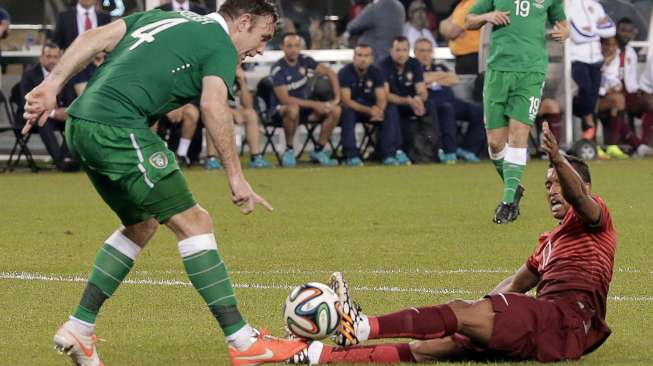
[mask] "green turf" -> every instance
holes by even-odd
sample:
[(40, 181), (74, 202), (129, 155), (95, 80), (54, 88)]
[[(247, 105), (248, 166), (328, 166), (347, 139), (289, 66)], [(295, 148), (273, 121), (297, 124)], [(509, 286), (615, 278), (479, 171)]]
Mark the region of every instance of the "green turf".
[[(185, 172), (198, 201), (213, 214), (221, 252), (240, 287), (236, 290), (242, 311), (255, 326), (266, 326), (275, 334), (281, 334), (281, 306), (290, 286), (309, 281), (326, 281), (331, 270), (344, 270), (353, 287), (368, 287), (352, 293), (369, 313), (387, 312), (403, 307), (439, 303), (458, 297), (476, 299), (521, 265), (534, 247), (538, 234), (556, 224), (547, 211), (543, 185), (545, 163), (530, 162), (525, 175), (526, 196), (522, 203), (522, 215), (516, 223), (501, 227), (491, 223), (492, 212), (502, 193), (494, 168), (487, 162), (480, 165), (345, 168), (245, 171), (253, 187), (275, 207), (273, 214), (261, 211), (243, 217), (231, 203), (223, 173), (196, 169)], [(0, 247), (3, 257), (0, 266), (0, 365), (62, 365), (66, 362), (51, 349), (51, 334), (76, 306), (84, 284), (79, 282), (6, 279), (10, 271), (68, 278), (85, 278), (99, 245), (118, 225), (117, 219), (101, 201), (83, 174), (16, 173), (0, 175), (1, 228)], [(653, 262), (650, 255), (653, 221), (653, 164), (652, 160), (591, 163), (595, 191), (603, 196), (611, 210), (619, 241), (611, 294), (628, 298), (609, 301), (608, 320), (614, 332), (603, 347), (580, 362), (586, 365), (648, 365), (652, 364)], [(223, 338), (205, 305), (191, 287), (125, 283), (101, 311), (96, 333), (107, 341), (98, 345), (106, 365), (226, 365), (228, 361)], [(140, 257), (128, 279), (169, 280), (187, 281), (172, 235), (163, 228)], [(400, 289), (404, 292), (380, 291), (380, 287)], [(273, 288), (269, 289), (251, 288), (257, 284)]]

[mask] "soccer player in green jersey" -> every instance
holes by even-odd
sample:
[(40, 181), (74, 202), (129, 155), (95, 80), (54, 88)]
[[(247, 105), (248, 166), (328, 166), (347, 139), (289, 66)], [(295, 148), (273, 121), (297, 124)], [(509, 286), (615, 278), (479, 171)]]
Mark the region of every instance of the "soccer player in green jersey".
[(504, 224), (515, 220), (519, 214), (519, 203), (524, 190), (520, 183), (527, 160), (528, 137), (532, 125), (537, 117), (548, 64), (548, 56), (546, 50), (547, 20), (555, 26), (547, 33), (558, 42), (563, 42), (570, 36), (565, 14), (563, 0), (478, 0), (466, 17), (465, 24), (466, 29), (475, 30), (490, 22), (493, 26), (489, 55), (483, 93), (485, 120), (490, 157), (504, 183), (503, 197), (495, 211), (493, 221), (498, 224)]
[(302, 347), (297, 341), (277, 339), (257, 332), (245, 321), (238, 310), (232, 285), (225, 266), (218, 253), (211, 217), (195, 201), (172, 153), (147, 126), (170, 111), (198, 97), (205, 125), (222, 158), (234, 202), (247, 215), (259, 204), (271, 211), (271, 206), (253, 191), (243, 175), (234, 145), (233, 123), (227, 100), (231, 93), (237, 65), (246, 57), (262, 53), (266, 43), (274, 33), (277, 11), (273, 3), (266, 0), (226, 0), (218, 12), (203, 16), (190, 12), (166, 12), (158, 10), (134, 14), (105, 26), (83, 33), (68, 49), (57, 66), (42, 83), (27, 95), (25, 108), (26, 130), (55, 107), (57, 93), (69, 79), (88, 64), (97, 53), (104, 51), (109, 55), (89, 82), (85, 91), (67, 111), (70, 117), (66, 125), (66, 140), (71, 151), (86, 171), (96, 190), (121, 220), (122, 226), (108, 238), (98, 252), (86, 287), (79, 304), (68, 321), (57, 330), (54, 337), (55, 349), (68, 354), (77, 366), (102, 366), (95, 345), (94, 325), (101, 306), (116, 290), (131, 269), (137, 257), (162, 223), (175, 234), (184, 266), (192, 284), (206, 302), (225, 335), (232, 363), (237, 366), (285, 359)]

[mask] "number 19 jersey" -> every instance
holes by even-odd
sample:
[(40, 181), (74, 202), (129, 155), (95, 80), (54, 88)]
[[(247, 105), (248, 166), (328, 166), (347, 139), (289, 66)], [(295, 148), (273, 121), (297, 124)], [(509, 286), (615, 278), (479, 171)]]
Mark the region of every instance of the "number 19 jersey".
[(510, 20), (508, 25), (493, 27), (488, 60), (488, 68), (499, 71), (522, 72), (536, 72), (546, 74), (548, 59), (546, 44), (546, 26), (547, 20), (552, 24), (558, 21), (566, 20), (564, 9), (563, 0), (477, 0), (475, 5), (470, 9), (470, 14), (482, 14), (497, 11), (508, 12)]
[(188, 11), (168, 12), (154, 10), (123, 17), (127, 27), (125, 35), (94, 74), (85, 91), (67, 110), (68, 114), (79, 119), (127, 128), (145, 128), (171, 110), (180, 107), (201, 95), (203, 77), (218, 76), (224, 81), (230, 96), (238, 62), (238, 53), (227, 32), (224, 20), (216, 12), (204, 17)]

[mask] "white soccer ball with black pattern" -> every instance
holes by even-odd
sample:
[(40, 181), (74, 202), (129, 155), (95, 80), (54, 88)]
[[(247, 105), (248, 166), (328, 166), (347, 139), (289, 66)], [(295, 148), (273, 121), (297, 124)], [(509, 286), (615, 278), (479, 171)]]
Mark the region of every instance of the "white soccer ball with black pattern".
[(338, 310), (340, 306), (338, 297), (333, 290), (323, 283), (310, 282), (295, 288), (287, 298), (284, 307), (284, 322), (289, 330), (295, 335), (302, 338), (317, 340), (323, 339), (334, 333), (340, 321), (340, 314)]

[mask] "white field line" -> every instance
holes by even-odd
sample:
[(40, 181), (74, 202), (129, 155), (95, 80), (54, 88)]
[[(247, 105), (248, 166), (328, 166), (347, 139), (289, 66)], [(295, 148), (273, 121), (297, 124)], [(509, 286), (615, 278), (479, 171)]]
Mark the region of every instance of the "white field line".
[[(435, 275), (478, 274), (511, 274), (515, 272), (516, 268), (512, 270), (499, 268), (491, 269), (492, 268), (482, 269), (465, 268), (453, 269), (418, 269), (382, 269), (360, 270), (343, 270), (348, 274), (375, 275)], [(334, 271), (324, 270), (306, 270), (287, 268), (257, 271), (253, 270), (229, 270), (229, 274), (246, 275), (329, 275)], [(185, 272), (177, 270), (156, 270), (152, 271), (142, 270), (137, 270), (132, 273), (141, 275), (156, 274), (185, 274)], [(615, 268), (614, 273), (645, 273), (653, 274), (653, 271), (649, 272), (631, 268)]]
[[(353, 289), (357, 291), (370, 292), (388, 292), (411, 293), (449, 295), (468, 295), (481, 294), (481, 292), (462, 289), (436, 288), (408, 288), (389, 286), (378, 287), (360, 286), (354, 286)], [(54, 274), (46, 275), (38, 273), (20, 272), (0, 272), (0, 280), (41, 281), (61, 282), (76, 283), (76, 282), (83, 283), (87, 281), (86, 277), (77, 276), (59, 275)], [(129, 279), (122, 282), (127, 284), (153, 286), (163, 286), (184, 287), (191, 286), (190, 282), (175, 280), (145, 279)], [(295, 287), (295, 285), (283, 284), (234, 283), (234, 287), (248, 289), (260, 289), (264, 290), (275, 289), (284, 289), (289, 290)], [(621, 296), (617, 295), (608, 297), (610, 301), (647, 302), (653, 302), (653, 296)]]

